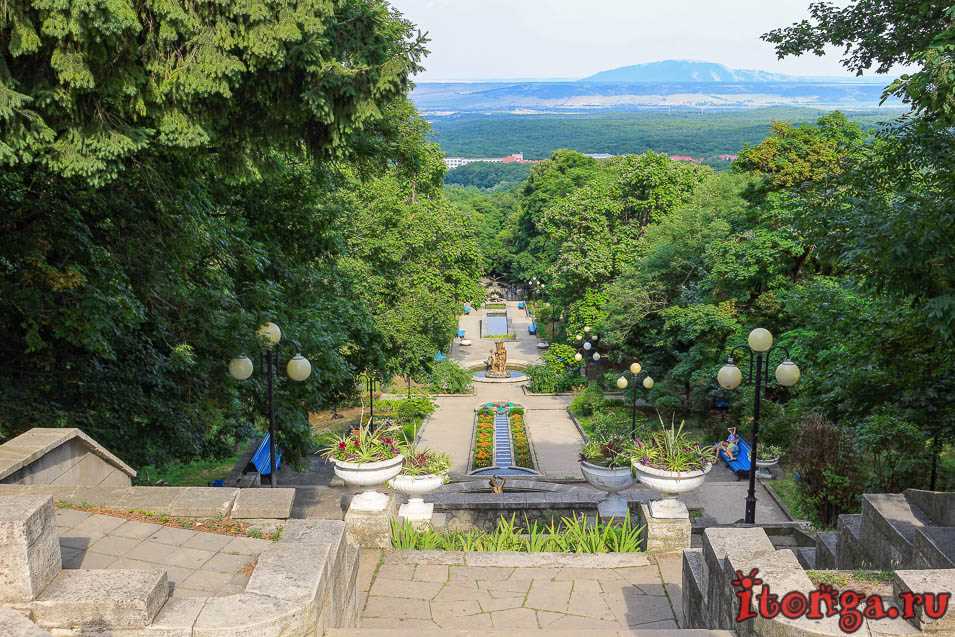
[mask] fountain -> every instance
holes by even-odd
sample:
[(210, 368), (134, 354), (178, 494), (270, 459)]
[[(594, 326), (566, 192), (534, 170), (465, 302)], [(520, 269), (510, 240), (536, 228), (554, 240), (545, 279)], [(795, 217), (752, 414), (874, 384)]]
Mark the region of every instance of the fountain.
[(486, 378), (510, 378), (511, 373), (507, 368), (507, 351), (503, 342), (496, 342), (495, 349), (491, 351), (486, 363), (487, 368), (486, 373)]

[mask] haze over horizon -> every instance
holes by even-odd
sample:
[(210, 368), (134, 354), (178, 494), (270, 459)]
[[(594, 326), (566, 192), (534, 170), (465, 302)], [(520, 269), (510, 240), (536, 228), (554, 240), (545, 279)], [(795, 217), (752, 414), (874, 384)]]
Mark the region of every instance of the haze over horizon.
[[(703, 4), (697, 0), (670, 0), (666, 3), (613, 0), (586, 4), (578, 0), (536, 0), (516, 3), (511, 0), (392, 0), (392, 5), (431, 36), (431, 53), (424, 61), (425, 71), (415, 77), (417, 82), (519, 80), (574, 80), (619, 67), (665, 60), (688, 60), (720, 63), (732, 68), (802, 76), (852, 77), (840, 64), (840, 50), (828, 48), (826, 56), (805, 56), (778, 61), (771, 45), (761, 40), (760, 35), (775, 28), (787, 26), (808, 16), (806, 0), (778, 0), (772, 4), (757, 0), (720, 0)], [(848, 0), (836, 0), (835, 4), (843, 6)]]

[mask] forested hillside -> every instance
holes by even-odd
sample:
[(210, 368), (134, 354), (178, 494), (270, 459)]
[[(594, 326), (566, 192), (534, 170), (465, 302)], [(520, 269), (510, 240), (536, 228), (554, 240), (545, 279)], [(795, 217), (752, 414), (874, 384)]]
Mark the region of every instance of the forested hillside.
[[(542, 316), (565, 315), (561, 334), (569, 341), (588, 324), (599, 335), (606, 354), (607, 389), (630, 361), (639, 360), (657, 382), (647, 398), (658, 408), (701, 423), (707, 420), (717, 398), (730, 401), (744, 431), (752, 418), (752, 388), (727, 393), (716, 384), (716, 374), (731, 348), (756, 326), (768, 328), (802, 369), (802, 381), (793, 389), (771, 388), (763, 402), (762, 440), (786, 448), (792, 463), (801, 473), (805, 506), (826, 523), (836, 511), (853, 509), (861, 491), (894, 492), (906, 487), (955, 487), (949, 448), (953, 438), (955, 362), (951, 354), (953, 251), (951, 181), (952, 167), (951, 132), (930, 126), (889, 130), (878, 136), (836, 112), (805, 125), (776, 124), (765, 138), (741, 155), (730, 172), (677, 162), (655, 152), (596, 161), (573, 151), (558, 151), (514, 191), (512, 203), (491, 192), (487, 207), (514, 204), (502, 222), (490, 267), (519, 284), (535, 278), (545, 283)], [(833, 442), (830, 449), (813, 446), (820, 435)], [(553, 374), (577, 373), (560, 367)]]
[[(823, 112), (807, 109), (756, 109), (729, 111), (649, 111), (567, 115), (490, 115), (466, 114), (444, 117), (429, 117), (433, 130), (433, 137), (447, 156), (480, 157), (497, 157), (522, 151), (527, 159), (544, 159), (558, 149), (569, 148), (585, 153), (633, 154), (652, 150), (659, 153), (686, 155), (705, 160), (715, 160), (721, 154), (737, 154), (744, 146), (758, 144), (769, 132), (773, 121), (808, 123), (815, 121)], [(846, 115), (867, 130), (874, 129), (879, 123), (892, 120), (899, 112), (887, 109), (879, 112), (854, 112)]]

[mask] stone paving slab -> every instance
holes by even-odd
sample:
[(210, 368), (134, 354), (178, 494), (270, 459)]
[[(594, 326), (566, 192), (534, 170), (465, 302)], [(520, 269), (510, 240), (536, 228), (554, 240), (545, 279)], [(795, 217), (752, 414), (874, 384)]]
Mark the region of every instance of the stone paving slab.
[[(599, 568), (599, 556), (566, 556), (580, 559), (571, 567), (555, 561), (552, 566), (506, 566), (515, 554), (475, 553), (449, 553), (443, 561), (439, 551), (424, 552), (402, 551), (376, 554), (359, 567), (360, 590), (367, 594), (362, 607), (361, 626), (365, 628), (405, 628), (417, 630), (498, 629), (596, 630), (677, 629), (677, 616), (670, 599), (679, 599), (682, 574), (675, 562), (661, 567), (654, 558), (639, 554), (632, 556), (634, 565), (615, 568)], [(479, 555), (484, 565), (468, 565), (468, 557)]]
[(277, 519), (286, 519), (290, 517), (295, 496), (295, 489), (287, 488), (252, 488), (240, 490), (233, 507), (231, 515), (232, 519), (260, 519), (264, 518)]
[(56, 513), (64, 569), (123, 569), (144, 570), (157, 569), (166, 571), (174, 598), (216, 597), (244, 592), (252, 567), (260, 554), (274, 543), (265, 540), (208, 533), (125, 520), (117, 517), (60, 509)]

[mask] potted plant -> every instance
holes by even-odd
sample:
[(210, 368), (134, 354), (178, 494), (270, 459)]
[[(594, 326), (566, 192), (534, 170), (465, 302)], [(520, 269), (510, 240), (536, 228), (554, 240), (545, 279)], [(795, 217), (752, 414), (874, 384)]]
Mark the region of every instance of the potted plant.
[[(396, 435), (398, 431), (393, 427), (372, 430), (367, 426), (362, 426), (339, 438), (325, 451), (324, 456), (333, 463), (335, 475), (341, 479), (349, 486), (372, 487), (383, 484), (398, 475), (401, 470), (404, 459), (401, 453)], [(373, 489), (368, 489), (352, 498), (351, 507), (356, 510), (371, 511), (381, 511), (387, 506), (388, 496)]]
[[(684, 431), (684, 423), (666, 428), (661, 419), (661, 429), (652, 433), (647, 439), (636, 441), (633, 448), (632, 463), (637, 477), (643, 484), (668, 496), (684, 493), (695, 489), (702, 485), (706, 475), (712, 468), (715, 456), (714, 450), (691, 439)], [(671, 497), (665, 497), (663, 501), (651, 503), (651, 513), (656, 517), (672, 517), (685, 514), (685, 505)]]
[(622, 436), (615, 434), (598, 435), (592, 436), (582, 448), (580, 456), (580, 469), (584, 477), (591, 486), (607, 493), (606, 497), (597, 504), (600, 517), (628, 517), (629, 509), (626, 498), (620, 496), (619, 492), (633, 485), (635, 481), (631, 464), (632, 443)]
[(429, 494), (448, 481), (448, 471), (450, 467), (450, 458), (445, 454), (426, 449), (422, 451), (410, 446), (403, 449), (405, 461), (400, 474), (393, 478), (389, 484), (395, 490), (409, 497), (408, 502), (400, 507), (398, 516), (411, 520), (430, 520), (433, 512), (433, 504), (425, 503), (422, 496)]
[(757, 468), (766, 468), (774, 466), (779, 463), (782, 455), (782, 448), (777, 445), (768, 444), (758, 445), (756, 464)]

